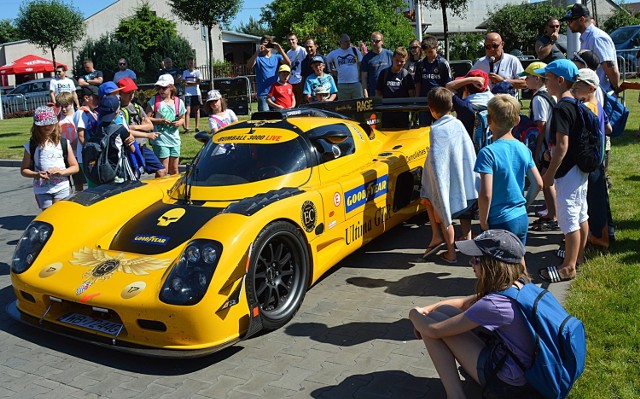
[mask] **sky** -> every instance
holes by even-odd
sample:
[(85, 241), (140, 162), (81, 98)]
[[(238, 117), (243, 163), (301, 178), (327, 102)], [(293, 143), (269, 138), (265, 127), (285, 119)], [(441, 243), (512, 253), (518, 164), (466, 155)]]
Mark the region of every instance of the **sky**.
[[(242, 8), (234, 20), (231, 24), (232, 28), (238, 27), (241, 23), (246, 23), (252, 17), (257, 20), (260, 16), (260, 8), (271, 2), (270, 0), (244, 0)], [(85, 17), (91, 16), (116, 1), (112, 0), (62, 0), (66, 3), (72, 5), (82, 12)], [(9, 19), (13, 20), (18, 15), (20, 5), (26, 0), (2, 0), (0, 10), (0, 19)], [(122, 1), (135, 1), (133, 0), (119, 0)]]

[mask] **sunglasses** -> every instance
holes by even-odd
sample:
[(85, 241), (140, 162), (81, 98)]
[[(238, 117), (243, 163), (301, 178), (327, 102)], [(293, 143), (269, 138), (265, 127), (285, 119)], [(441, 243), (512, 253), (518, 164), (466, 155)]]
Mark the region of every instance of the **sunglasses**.
[(382, 41), (382, 39), (372, 39), (372, 43), (376, 44)]
[(494, 44), (490, 45), (484, 45), (484, 48), (487, 50), (494, 49), (494, 50), (500, 47), (500, 44)]
[(470, 260), (470, 264), (473, 266), (479, 265), (481, 262), (481, 257), (473, 256)]
[(128, 64), (126, 63), (118, 63), (118, 65), (126, 66)]
[(560, 27), (560, 25), (548, 25), (549, 29), (550, 28), (556, 29)]
[(409, 48), (410, 50), (414, 50), (420, 48), (419, 46), (410, 46)]
[(65, 73), (65, 71), (63, 70), (60, 70), (56, 71), (56, 73)]
[(155, 89), (161, 91), (167, 90), (168, 89), (168, 85), (167, 87), (158, 86), (155, 86)]

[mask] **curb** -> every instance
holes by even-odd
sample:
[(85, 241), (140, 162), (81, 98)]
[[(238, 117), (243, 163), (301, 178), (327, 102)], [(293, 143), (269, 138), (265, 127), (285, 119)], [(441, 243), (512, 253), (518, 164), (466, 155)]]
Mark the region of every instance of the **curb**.
[(0, 167), (15, 167), (19, 168), (21, 165), (22, 160), (1, 159), (0, 159)]

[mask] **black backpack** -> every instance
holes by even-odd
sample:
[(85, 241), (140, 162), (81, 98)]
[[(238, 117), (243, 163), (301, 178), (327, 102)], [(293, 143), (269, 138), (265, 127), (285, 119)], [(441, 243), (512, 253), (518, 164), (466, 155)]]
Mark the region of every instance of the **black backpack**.
[(599, 166), (603, 164), (605, 155), (605, 135), (601, 128), (597, 117), (585, 104), (574, 98), (563, 98), (562, 101), (566, 101), (576, 105), (577, 121), (579, 128), (575, 144), (576, 146), (575, 161), (580, 170), (586, 173), (590, 173), (596, 170)]
[[(83, 164), (84, 173), (89, 180), (98, 185), (113, 182), (117, 176), (126, 177), (126, 167), (124, 164), (126, 157), (124, 154), (124, 145), (118, 150), (115, 144), (115, 138), (119, 134), (121, 129), (126, 129), (124, 126), (113, 123), (108, 125), (98, 126), (96, 133), (86, 141), (82, 150)], [(112, 162), (115, 158), (118, 162)]]

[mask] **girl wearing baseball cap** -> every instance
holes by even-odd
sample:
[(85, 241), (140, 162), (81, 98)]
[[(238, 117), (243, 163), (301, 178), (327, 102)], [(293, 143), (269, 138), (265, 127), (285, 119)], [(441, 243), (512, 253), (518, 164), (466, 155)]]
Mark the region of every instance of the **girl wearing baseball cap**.
[(487, 230), (473, 240), (459, 241), (455, 243), (459, 251), (471, 257), (470, 264), (477, 278), (475, 293), (467, 297), (443, 300), (435, 304), (412, 309), (409, 314), (417, 338), (423, 341), (444, 386), (448, 398), (461, 398), (465, 396), (457, 367), (458, 362), (470, 377), (483, 387), (484, 397), (506, 398), (511, 397), (522, 397), (535, 391), (527, 382), (521, 369), (511, 356), (505, 356), (509, 351), (515, 355), (521, 363), (527, 365), (531, 363), (534, 350), (534, 343), (523, 315), (514, 301), (495, 292), (514, 286), (522, 287), (522, 282), (530, 281), (523, 263), (525, 248), (518, 237), (506, 230)]

